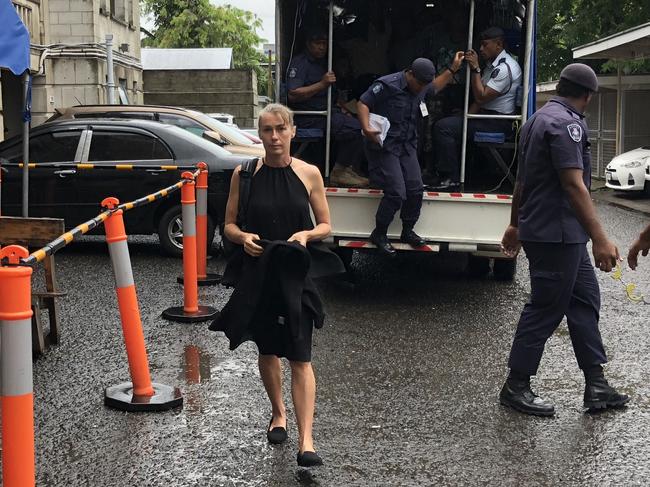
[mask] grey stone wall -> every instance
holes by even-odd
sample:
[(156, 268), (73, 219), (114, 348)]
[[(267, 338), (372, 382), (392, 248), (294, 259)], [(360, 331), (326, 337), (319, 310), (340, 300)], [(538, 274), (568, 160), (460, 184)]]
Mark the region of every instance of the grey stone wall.
[(235, 115), (235, 122), (241, 127), (251, 127), (255, 125), (257, 116), (259, 110), (257, 98), (257, 80), (254, 71), (249, 69), (233, 69), (231, 70), (187, 70), (183, 71), (169, 70), (148, 70), (143, 72), (144, 86), (144, 103), (149, 104), (177, 106), (195, 109), (206, 113), (221, 112)]

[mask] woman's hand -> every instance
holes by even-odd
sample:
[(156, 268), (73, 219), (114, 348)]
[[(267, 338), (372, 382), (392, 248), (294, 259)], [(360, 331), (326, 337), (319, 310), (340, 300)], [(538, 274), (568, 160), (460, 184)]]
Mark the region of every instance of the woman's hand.
[(308, 236), (309, 232), (307, 231), (302, 231), (294, 234), (288, 239), (288, 242), (295, 242), (293, 241), (300, 243), (305, 248), (309, 239)]
[(255, 243), (253, 242), (261, 240), (257, 234), (248, 233), (244, 233), (243, 237), (243, 246), (246, 253), (254, 257), (258, 257), (263, 253), (263, 248)]

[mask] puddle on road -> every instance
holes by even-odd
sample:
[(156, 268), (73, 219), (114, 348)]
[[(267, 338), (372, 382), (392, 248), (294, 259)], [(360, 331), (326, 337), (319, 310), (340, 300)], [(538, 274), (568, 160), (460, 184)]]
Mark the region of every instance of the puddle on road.
[(208, 382), (211, 378), (211, 364), (212, 356), (204, 351), (199, 347), (194, 345), (188, 345), (184, 347), (183, 358), (183, 373), (181, 379), (185, 381), (188, 384), (198, 384)]

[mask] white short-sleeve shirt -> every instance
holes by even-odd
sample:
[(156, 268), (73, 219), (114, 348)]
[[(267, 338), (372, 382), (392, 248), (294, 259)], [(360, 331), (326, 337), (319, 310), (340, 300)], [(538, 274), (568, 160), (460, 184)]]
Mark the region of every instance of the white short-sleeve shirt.
[(522, 71), (517, 61), (504, 50), (499, 55), (493, 62), (484, 69), (482, 79), (482, 84), (502, 94), (481, 107), (483, 108), (505, 114), (510, 114), (514, 113), (516, 106), (517, 89), (521, 85), (522, 77)]

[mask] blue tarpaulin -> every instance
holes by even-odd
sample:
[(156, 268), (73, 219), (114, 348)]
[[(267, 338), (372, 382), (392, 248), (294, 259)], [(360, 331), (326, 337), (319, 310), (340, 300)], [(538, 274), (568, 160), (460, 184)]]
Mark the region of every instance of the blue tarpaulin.
[(27, 29), (19, 17), (11, 0), (0, 0), (0, 67), (6, 68), (10, 70), (16, 75), (20, 75), (30, 67), (30, 37)]

